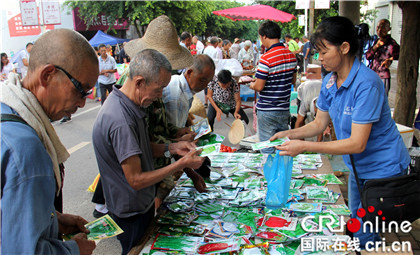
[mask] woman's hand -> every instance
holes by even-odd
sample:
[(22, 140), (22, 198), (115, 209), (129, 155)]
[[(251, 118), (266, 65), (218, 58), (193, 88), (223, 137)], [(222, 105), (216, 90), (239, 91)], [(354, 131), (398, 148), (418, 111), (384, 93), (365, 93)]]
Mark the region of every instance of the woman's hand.
[(294, 157), (295, 156), (305, 151), (305, 143), (307, 142), (300, 140), (292, 140), (288, 141), (279, 146), (275, 146), (276, 149), (280, 150), (280, 151), (279, 155), (283, 156), (285, 155)]
[(288, 139), (293, 139), (293, 138), (290, 134), (289, 130), (285, 130), (287, 131), (282, 131), (277, 133), (274, 135), (268, 140), (273, 141), (274, 141), (274, 140), (286, 137), (290, 138)]
[(223, 113), (219, 108), (218, 110), (215, 111), (217, 111), (216, 116), (217, 121), (221, 121), (221, 117)]
[(234, 115), (235, 119), (241, 119), (241, 115), (239, 113), (235, 112)]

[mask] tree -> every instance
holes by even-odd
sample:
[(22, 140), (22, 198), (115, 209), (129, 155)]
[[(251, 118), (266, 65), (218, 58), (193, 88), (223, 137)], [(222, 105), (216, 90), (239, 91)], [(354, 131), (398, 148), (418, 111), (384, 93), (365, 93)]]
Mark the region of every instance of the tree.
[(394, 120), (398, 123), (410, 127), (413, 125), (415, 111), (417, 107), (416, 91), (418, 78), (420, 51), (420, 33), (418, 32), (420, 29), (420, 21), (418, 18), (420, 11), (420, 3), (412, 1), (399, 1), (398, 5), (402, 10), (403, 19), (402, 24), (401, 38), (400, 53), (397, 71), (397, 82), (398, 86), (397, 91), (394, 115)]
[(135, 26), (139, 35), (143, 36), (147, 26), (154, 18), (164, 14), (168, 16), (174, 23), (176, 30), (180, 33), (184, 31), (188, 31), (193, 34), (203, 35), (207, 36), (216, 35), (220, 37), (232, 39), (236, 37), (256, 39), (257, 35), (258, 24), (254, 21), (240, 21), (236, 22), (229, 19), (212, 14), (212, 11), (240, 6), (244, 4), (227, 1), (128, 1), (84, 1), (76, 0), (74, 1), (67, 1), (63, 3), (71, 8), (79, 7), (79, 13), (88, 26), (93, 22), (99, 13), (109, 16), (109, 23), (113, 24), (116, 19), (126, 19), (131, 24)]

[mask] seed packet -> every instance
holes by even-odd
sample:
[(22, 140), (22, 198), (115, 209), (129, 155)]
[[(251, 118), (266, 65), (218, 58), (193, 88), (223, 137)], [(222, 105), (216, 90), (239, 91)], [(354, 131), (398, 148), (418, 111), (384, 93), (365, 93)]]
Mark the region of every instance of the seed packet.
[(286, 254), (289, 255), (295, 255), (297, 252), (297, 250), (300, 244), (300, 241), (295, 241), (289, 244), (285, 245)]
[(207, 145), (201, 147), (197, 147), (196, 150), (198, 150), (203, 149), (203, 150), (200, 155), (202, 157), (214, 154), (219, 153), (220, 149), (220, 145), (218, 142), (217, 144), (213, 144)]
[(269, 141), (269, 140), (252, 144), (251, 143), (252, 150), (259, 150), (276, 146), (280, 145), (287, 141), (289, 141), (289, 138), (285, 137), (283, 138), (277, 139), (273, 141)]
[(286, 248), (281, 244), (277, 244), (279, 245), (271, 245), (269, 248), (268, 253), (271, 255), (287, 255)]
[(307, 199), (328, 200), (329, 200), (329, 189), (325, 187), (312, 186), (308, 186), (304, 189), (306, 190), (307, 198)]
[(330, 204), (335, 204), (340, 196), (342, 194), (334, 192), (331, 190), (329, 190), (328, 195), (329, 195), (329, 199), (327, 200), (323, 200), (313, 199), (313, 202), (319, 203)]
[(298, 222), (298, 218), (292, 218), (276, 216), (266, 216), (264, 219), (263, 224), (262, 226), (270, 229), (281, 230), (291, 230), (291, 231), (295, 230)]
[(301, 169), (304, 170), (317, 170), (318, 168), (317, 163), (307, 162), (303, 162), (299, 163)]
[(289, 196), (292, 195), (300, 195), (304, 193), (304, 190), (296, 189), (289, 189)]
[(319, 179), (313, 177), (305, 176), (303, 179), (305, 185), (310, 186), (320, 186), (325, 187), (327, 185), (327, 181), (323, 180), (319, 180)]
[(322, 204), (320, 203), (293, 203), (289, 204), (289, 209), (300, 212), (320, 212), (322, 208)]
[(262, 242), (264, 243), (254, 244), (256, 245), (250, 244), (241, 246), (240, 250), (239, 255), (266, 255), (269, 247), (269, 243), (267, 242)]
[(301, 225), (301, 223), (298, 223), (295, 230), (291, 231), (292, 230), (280, 230), (280, 233), (284, 235), (290, 239), (295, 240), (293, 239), (298, 239), (308, 234), (308, 232), (304, 231)]
[(211, 132), (212, 131), (207, 118), (203, 118), (205, 119), (202, 119), (197, 123), (193, 125), (190, 127), (191, 131), (195, 132), (196, 134), (195, 138), (194, 136), (194, 140), (195, 140)]
[(224, 209), (224, 206), (220, 204), (214, 203), (210, 203), (206, 204), (198, 204), (196, 205), (196, 209), (200, 211), (205, 213), (209, 213), (221, 211)]
[(288, 240), (288, 238), (284, 235), (277, 231), (271, 230), (268, 230), (264, 231), (259, 231), (255, 236), (260, 238), (262, 239), (279, 242), (284, 242)]
[[(88, 241), (89, 240), (99, 240), (108, 238), (119, 235), (120, 234), (124, 232), (107, 213), (106, 215), (86, 224), (85, 226), (90, 232), (87, 236)], [(75, 235), (66, 235), (63, 240), (69, 240)]]
[(292, 195), (292, 194), (289, 193), (288, 202), (287, 200), (288, 204), (290, 202), (297, 202), (305, 199), (303, 195), (297, 194)]
[(194, 235), (199, 235), (199, 236), (203, 235), (206, 229), (206, 227), (205, 225), (197, 224), (192, 224), (188, 226), (169, 226), (169, 230), (172, 231), (181, 233), (185, 234)]
[(315, 174), (314, 177), (320, 180), (326, 180), (329, 182), (326, 184), (344, 184), (333, 174)]
[(299, 154), (293, 159), (296, 161), (302, 163), (306, 162), (317, 163), (322, 163), (321, 155), (319, 154)]
[(241, 239), (239, 238), (233, 238), (235, 239), (231, 239), (223, 241), (201, 244), (196, 251), (197, 254), (206, 254), (225, 253), (235, 251), (239, 251), (241, 243)]
[[(315, 214), (313, 220), (316, 224), (317, 224), (321, 223), (319, 221), (320, 216), (331, 216), (334, 220), (331, 225), (332, 228), (335, 228), (340, 226), (340, 220), (339, 216), (332, 211), (330, 210), (325, 210), (325, 211), (318, 213)], [(325, 228), (326, 228), (327, 224), (328, 224), (331, 222), (327, 219), (329, 218), (324, 218), (322, 223), (322, 227)]]
[(195, 204), (194, 201), (177, 201), (175, 202), (171, 202), (167, 204), (166, 205), (169, 210), (176, 213), (185, 212), (190, 211), (194, 205)]
[(339, 215), (350, 216), (351, 214), (351, 212), (347, 206), (348, 205), (343, 204), (340, 204), (336, 205), (327, 205), (323, 206), (323, 210), (330, 210), (334, 212), (335, 214)]
[(204, 237), (184, 236), (168, 236), (160, 234), (158, 234), (155, 239), (153, 243), (151, 248), (152, 250), (156, 249), (169, 250), (181, 251), (187, 253), (195, 253), (200, 244), (200, 243), (204, 241)]
[(208, 236), (215, 236), (213, 237), (228, 239), (232, 237), (235, 233), (236, 232), (232, 232), (226, 231), (224, 230), (221, 224), (215, 224), (215, 226), (205, 235)]

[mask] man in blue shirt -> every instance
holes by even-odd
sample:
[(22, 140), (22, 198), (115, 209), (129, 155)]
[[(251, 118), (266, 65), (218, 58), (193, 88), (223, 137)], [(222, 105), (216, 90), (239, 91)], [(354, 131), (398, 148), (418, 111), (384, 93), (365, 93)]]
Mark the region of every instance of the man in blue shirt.
[[(1, 216), (1, 254), (91, 254), (96, 244), (92, 241), (88, 241), (86, 235), (89, 231), (83, 226), (88, 222), (80, 216), (59, 213), (54, 206), (54, 201), (61, 190), (64, 176), (63, 162), (68, 158), (69, 154), (51, 125), (50, 120), (58, 120), (65, 116), (69, 116), (85, 105), (86, 97), (96, 81), (98, 74), (98, 62), (95, 52), (86, 39), (76, 32), (66, 29), (56, 29), (46, 33), (38, 39), (33, 47), (27, 76), (22, 81), (15, 75), (6, 82), (1, 84), (2, 89), (1, 106), (2, 121), (7, 113), (19, 116), (28, 124), (13, 121), (1, 122), (1, 177), (2, 183)], [(64, 242), (58, 238), (60, 234), (74, 234), (81, 231), (69, 241)], [(74, 48), (78, 49), (77, 58), (73, 53)]]

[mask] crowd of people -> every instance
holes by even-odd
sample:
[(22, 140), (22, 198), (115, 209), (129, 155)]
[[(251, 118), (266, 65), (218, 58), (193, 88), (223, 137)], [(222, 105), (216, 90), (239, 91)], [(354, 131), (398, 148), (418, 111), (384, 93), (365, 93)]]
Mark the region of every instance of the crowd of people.
[[(92, 140), (100, 176), (92, 201), (95, 205), (94, 217), (109, 214), (125, 233), (117, 236), (125, 255), (142, 238), (158, 207), (174, 185), (174, 177), (185, 171), (199, 192), (206, 192), (206, 185), (201, 173), (207, 171), (209, 162), (200, 155), (193, 140), (195, 135), (189, 128), (189, 113), (194, 95), (204, 90), (208, 101), (207, 117), (213, 130), (215, 119), (220, 121), (222, 114), (230, 114), (248, 124), (249, 120), (241, 106), (240, 87), (228, 69), (215, 72), (219, 59), (236, 59), (244, 69), (255, 69), (255, 77), (249, 87), (260, 94), (256, 107), (260, 142), (285, 137), (292, 139), (277, 148), (263, 149), (262, 153), (273, 153), (278, 149), (281, 155), (296, 155), (306, 151), (344, 155), (344, 162), (351, 168), (348, 154), (354, 155), (362, 187), (367, 180), (405, 174), (409, 163), (408, 153), (391, 117), (387, 96), (389, 89), (389, 65), (398, 58), (399, 46), (388, 34), (390, 27), (389, 21), (382, 19), (377, 28), (378, 37), (367, 50), (362, 52), (370, 62), (371, 71), (358, 56), (361, 36), (351, 21), (343, 17), (333, 17), (323, 20), (309, 40), (304, 36), (301, 42), (287, 34), (282, 42), (280, 25), (271, 21), (264, 21), (258, 29), (259, 43), (235, 38), (233, 42), (212, 36), (205, 44), (198, 37), (184, 31), (179, 37), (171, 20), (163, 14), (150, 23), (143, 37), (126, 43), (119, 53), (119, 60), (130, 65), (117, 81), (114, 75), (117, 71), (115, 60), (107, 45), (99, 45), (97, 53), (79, 33), (66, 29), (56, 29), (43, 34), (34, 44), (29, 43), (21, 54), (17, 70), (5, 54), (1, 55), (2, 86), (1, 109), (2, 212), (1, 249), (4, 254), (91, 254), (95, 247), (95, 242), (87, 240), (86, 220), (79, 216), (62, 213), (62, 189), (64, 174), (64, 163), (70, 155), (61, 142), (51, 123), (71, 115), (83, 106), (96, 83), (100, 90), (102, 105), (94, 124)], [(305, 125), (303, 113), (295, 129), (290, 129), (290, 95), (299, 70), (307, 70), (314, 49), (318, 51), (320, 62), (329, 74), (321, 81), (311, 84), (302, 85), (303, 108), (317, 108), (315, 119)], [(354, 176), (350, 173), (349, 186), (349, 204), (354, 218), (361, 204)], [(332, 119), (337, 139), (330, 142), (306, 141), (300, 139), (323, 133)], [(378, 234), (355, 232), (362, 246), (368, 241), (377, 240)], [(70, 241), (62, 242), (60, 234), (78, 233)], [(75, 47), (79, 50), (76, 57), (73, 51)], [(45, 52), (60, 52), (60, 54), (45, 54)]]

